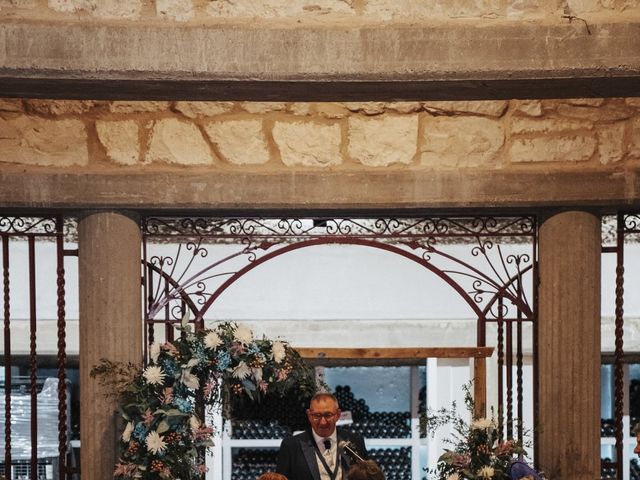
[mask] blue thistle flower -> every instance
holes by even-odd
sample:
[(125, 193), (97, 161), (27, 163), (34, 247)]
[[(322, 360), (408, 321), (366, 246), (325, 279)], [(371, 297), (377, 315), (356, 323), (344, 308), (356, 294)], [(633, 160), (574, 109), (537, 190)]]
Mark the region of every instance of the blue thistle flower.
[(218, 355), (217, 359), (218, 367), (219, 370), (226, 370), (231, 364), (231, 357), (228, 351), (221, 351)]
[(186, 413), (191, 413), (193, 410), (193, 404), (186, 399), (182, 398), (177, 398), (175, 399), (174, 399), (173, 403), (181, 412)]
[(138, 440), (139, 442), (143, 442), (146, 437), (147, 433), (147, 427), (143, 424), (145, 423), (138, 423), (135, 427), (132, 433), (132, 436)]

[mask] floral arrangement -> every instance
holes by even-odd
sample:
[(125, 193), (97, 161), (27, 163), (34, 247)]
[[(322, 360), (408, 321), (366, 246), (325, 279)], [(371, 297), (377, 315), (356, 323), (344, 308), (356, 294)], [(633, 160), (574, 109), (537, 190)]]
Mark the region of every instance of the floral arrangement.
[[(427, 414), (421, 418), (421, 427), (423, 434), (427, 431), (434, 432), (438, 427), (448, 424), (453, 425), (454, 437), (446, 441), (454, 448), (448, 449), (439, 457), (435, 472), (430, 472), (439, 480), (522, 480), (541, 480), (539, 474), (525, 463), (522, 459), (526, 454), (522, 443), (513, 439), (500, 440), (498, 425), (494, 417), (474, 419), (470, 424), (460, 416), (454, 402), (451, 409), (441, 409), (434, 415)], [(471, 416), (474, 410), (474, 405), (470, 387), (468, 384), (465, 388), (465, 406)]]
[(252, 333), (247, 327), (233, 323), (222, 323), (211, 329), (193, 331), (183, 318), (180, 337), (172, 342), (151, 344), (149, 351), (150, 363), (142, 369), (131, 364), (120, 364), (104, 360), (92, 369), (91, 375), (97, 378), (117, 396), (119, 413), (125, 423), (119, 443), (119, 456), (114, 473), (114, 478), (127, 479), (162, 480), (199, 478), (206, 470), (203, 451), (212, 445), (213, 428), (204, 422), (204, 413), (207, 409), (224, 407), (231, 395), (244, 396), (256, 400), (268, 393), (283, 393), (292, 386), (312, 394), (315, 389), (314, 370), (305, 366), (297, 352), (284, 341), (254, 338)]

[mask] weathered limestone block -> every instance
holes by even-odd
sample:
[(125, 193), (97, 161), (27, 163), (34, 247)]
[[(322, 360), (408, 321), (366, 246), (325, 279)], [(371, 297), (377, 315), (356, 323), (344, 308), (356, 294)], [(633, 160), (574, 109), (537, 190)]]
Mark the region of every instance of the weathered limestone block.
[(542, 105), (541, 101), (537, 100), (514, 100), (510, 103), (513, 108), (513, 112), (520, 113), (533, 117), (538, 117), (542, 116), (543, 112)]
[(362, 113), (368, 115), (378, 115), (384, 113), (386, 104), (383, 102), (346, 102), (343, 104), (349, 111), (357, 113)]
[(621, 120), (630, 118), (632, 112), (622, 106), (616, 106), (608, 105), (597, 107), (583, 106), (560, 104), (557, 108), (557, 112), (564, 117), (579, 118), (593, 121), (604, 120)]
[(311, 115), (312, 111), (312, 104), (305, 102), (294, 102), (288, 106), (288, 111), (298, 116), (307, 116)]
[(59, 12), (71, 12), (71, 13), (90, 9), (90, 0), (48, 0), (48, 6), (53, 10)]
[(105, 148), (108, 158), (116, 163), (124, 165), (134, 165), (138, 163), (140, 155), (140, 151), (139, 128), (136, 122), (132, 120), (116, 121), (105, 121), (99, 120), (95, 122), (99, 141)]
[(156, 0), (156, 13), (161, 18), (182, 22), (188, 21), (194, 17), (194, 8), (191, 0)]
[[(568, 99), (561, 102), (562, 103), (579, 106), (583, 106), (598, 107), (602, 105), (606, 100), (602, 98), (575, 98), (573, 99)], [(556, 101), (546, 101), (549, 102), (558, 102)]]
[(174, 110), (190, 118), (209, 117), (231, 112), (234, 107), (234, 102), (213, 102), (205, 101), (199, 102), (179, 101), (174, 104)]
[(602, 11), (603, 7), (602, 3), (607, 3), (599, 0), (567, 0), (567, 6), (572, 14), (590, 13), (595, 12)]
[(552, 133), (571, 132), (585, 130), (590, 130), (594, 127), (592, 121), (574, 119), (554, 118), (545, 118), (535, 119), (523, 117), (513, 117), (511, 121), (510, 133), (515, 134), (543, 134)]
[(281, 102), (243, 102), (239, 105), (242, 109), (250, 113), (256, 114), (273, 112), (278, 111), (282, 111), (286, 109), (286, 104)]
[[(381, 19), (387, 20), (400, 17), (423, 17), (430, 16), (429, 11), (429, 6), (433, 7), (432, 1), (416, 2), (412, 0), (398, 0), (391, 2), (384, 0), (369, 0), (365, 3), (364, 14), (370, 17), (377, 17)], [(440, 9), (436, 15), (441, 16), (444, 14)]]
[(542, 0), (516, 0), (507, 2), (506, 17), (522, 17), (526, 16), (529, 18), (542, 17), (545, 13), (544, 6), (541, 4)]
[(260, 17), (264, 18), (285, 17), (296, 17), (314, 15), (325, 15), (330, 13), (337, 14), (348, 14), (353, 15), (355, 12), (352, 5), (353, 0), (277, 0), (249, 1), (223, 0), (211, 0), (207, 8), (207, 13), (212, 16), (217, 17)]
[(349, 115), (349, 111), (344, 104), (327, 102), (323, 102), (314, 104), (314, 111), (319, 115), (323, 117), (329, 118), (336, 119), (344, 118)]
[(0, 0), (0, 9), (6, 8), (6, 9), (10, 8), (25, 9), (34, 9), (37, 5), (37, 0)]
[(114, 113), (129, 113), (152, 112), (165, 111), (169, 109), (169, 102), (163, 101), (114, 101), (109, 104), (110, 111)]
[(393, 164), (408, 164), (412, 162), (417, 150), (418, 114), (407, 116), (383, 116), (371, 118), (363, 118), (353, 117), (349, 119), (348, 144), (348, 150), (350, 157), (366, 166), (387, 166)]
[(84, 166), (88, 164), (88, 158), (87, 135), (85, 126), (81, 121), (72, 119), (54, 120), (45, 119), (31, 116), (21, 115), (15, 118), (7, 119), (0, 118), (0, 150), (2, 154), (0, 161), (7, 163), (15, 163), (32, 165), (61, 167), (78, 166)]
[(422, 110), (422, 104), (419, 102), (394, 102), (386, 104), (387, 111), (394, 111), (400, 113), (406, 114), (411, 113), (418, 112)]
[(145, 162), (152, 162), (160, 161), (185, 165), (209, 165), (213, 163), (213, 159), (210, 148), (196, 125), (176, 119), (163, 119), (154, 123), (148, 150), (145, 156)]
[(508, 101), (435, 101), (433, 102), (427, 102), (423, 104), (424, 110), (435, 114), (471, 114), (494, 117), (501, 117), (505, 112), (508, 106)]
[(94, 16), (100, 18), (112, 19), (116, 18), (127, 19), (135, 19), (139, 18), (142, 10), (142, 0), (48, 0), (48, 5), (53, 11), (68, 13), (73, 13), (83, 11), (89, 12)]
[(95, 101), (85, 100), (80, 101), (76, 100), (49, 100), (25, 99), (25, 105), (27, 112), (44, 115), (82, 114), (92, 109), (95, 105)]
[(579, 162), (589, 160), (593, 155), (596, 149), (597, 143), (596, 139), (590, 136), (577, 134), (569, 136), (514, 139), (509, 149), (509, 157), (510, 161), (515, 163), (524, 162)]
[(269, 161), (269, 153), (267, 141), (262, 126), (262, 122), (258, 120), (246, 119), (248, 120), (231, 120), (220, 122), (210, 122), (206, 127), (206, 131), (211, 141), (217, 145), (220, 153), (230, 163), (239, 165), (246, 164), (262, 164)]
[(24, 110), (22, 100), (18, 99), (0, 99), (0, 112), (21, 112)]
[(101, 18), (112, 19), (118, 18), (125, 19), (139, 19), (143, 7), (142, 0), (92, 0), (91, 5), (91, 9), (93, 16)]
[(624, 156), (624, 137), (625, 127), (624, 123), (618, 123), (616, 124), (600, 126), (597, 131), (598, 145), (598, 151), (601, 163), (606, 164), (620, 161)]
[(425, 165), (451, 167), (463, 166), (468, 167), (477, 166), (497, 161), (498, 154), (505, 140), (505, 134), (503, 126), (499, 121), (480, 117), (434, 117), (426, 120), (423, 126), (421, 152), (421, 163)]
[(640, 118), (634, 118), (631, 122), (630, 134), (629, 136), (630, 140), (628, 148), (628, 157), (635, 159), (640, 159)]
[(341, 143), (341, 130), (338, 124), (329, 125), (312, 122), (287, 122), (277, 121), (274, 126), (272, 132), (274, 140), (280, 152), (282, 162), (288, 166), (319, 166), (324, 167), (342, 164), (342, 157), (340, 149)]
[(413, 0), (368, 0), (365, 5), (365, 14), (386, 19), (405, 17), (434, 17), (438, 18), (479, 17), (490, 17), (501, 16), (505, 14), (503, 2), (496, 0), (452, 0), (448, 1), (434, 0), (417, 1)]

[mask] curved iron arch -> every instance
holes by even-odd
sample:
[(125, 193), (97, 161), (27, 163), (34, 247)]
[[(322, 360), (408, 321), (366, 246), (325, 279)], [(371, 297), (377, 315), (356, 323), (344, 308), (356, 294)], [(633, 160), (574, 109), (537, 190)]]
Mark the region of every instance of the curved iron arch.
[[(482, 310), (466, 291), (444, 271), (436, 267), (420, 256), (412, 254), (396, 246), (385, 243), (367, 239), (347, 237), (331, 237), (329, 238), (318, 238), (294, 243), (270, 252), (255, 260), (238, 271), (215, 290), (207, 300), (196, 316), (196, 325), (203, 326), (203, 316), (211, 306), (221, 295), (228, 288), (240, 278), (267, 261), (294, 250), (315, 246), (328, 244), (357, 245), (380, 249), (402, 256), (423, 266), (450, 285), (470, 307), (477, 317), (479, 324), (485, 324), (487, 310)], [(494, 296), (504, 296), (505, 286)], [(485, 344), (483, 336), (478, 331), (478, 340)], [(518, 300), (513, 298), (514, 304)]]

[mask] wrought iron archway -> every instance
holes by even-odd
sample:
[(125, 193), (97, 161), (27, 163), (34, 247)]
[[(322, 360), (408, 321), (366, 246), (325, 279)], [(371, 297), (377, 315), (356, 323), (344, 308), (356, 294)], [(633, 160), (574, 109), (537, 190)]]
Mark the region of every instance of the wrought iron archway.
[[(486, 346), (487, 325), (494, 324), (497, 332), (498, 394), (498, 413), (507, 437), (523, 437), (522, 423), (514, 433), (514, 418), (523, 419), (523, 330), (526, 323), (534, 324), (532, 349), (535, 363), (536, 274), (537, 222), (534, 216), (509, 217), (461, 216), (456, 217), (354, 218), (321, 217), (283, 218), (147, 217), (142, 221), (144, 278), (144, 292), (147, 303), (145, 318), (146, 345), (153, 341), (156, 327), (164, 325), (166, 338), (173, 338), (173, 325), (180, 321), (185, 310), (189, 310), (197, 329), (204, 327), (204, 315), (229, 286), (264, 263), (294, 250), (329, 244), (353, 245), (384, 250), (420, 264), (448, 284), (466, 303), (477, 322), (476, 346)], [(211, 245), (221, 243), (237, 245), (236, 251), (221, 258), (208, 258)], [(176, 244), (175, 253), (170, 255), (153, 254), (153, 246), (159, 243)], [(465, 258), (446, 252), (449, 244), (467, 244), (469, 251)], [(516, 253), (503, 253), (504, 244), (518, 244), (522, 248)]]

